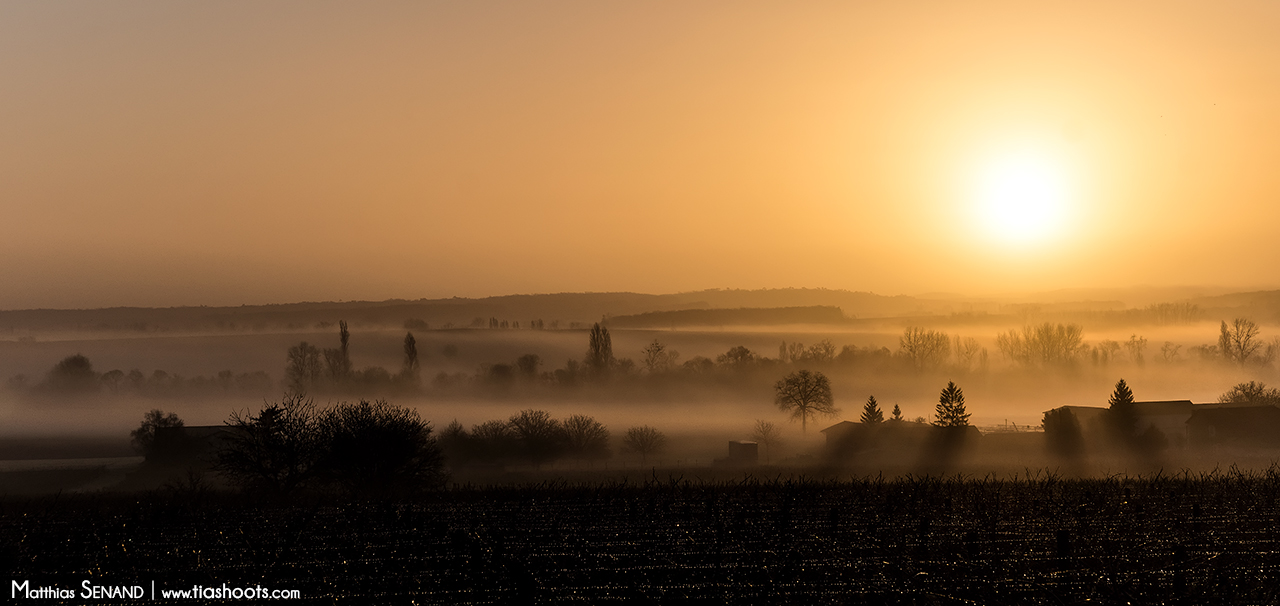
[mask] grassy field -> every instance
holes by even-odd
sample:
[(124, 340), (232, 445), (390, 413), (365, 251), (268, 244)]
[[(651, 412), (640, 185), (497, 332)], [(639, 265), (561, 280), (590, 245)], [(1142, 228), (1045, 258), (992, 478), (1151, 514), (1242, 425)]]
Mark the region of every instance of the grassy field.
[(237, 496), (181, 490), (138, 496), (87, 495), (0, 501), (1, 563), (12, 577), (41, 585), (78, 587), (81, 579), (120, 584), (264, 586), (300, 590), (307, 601), (455, 604), (522, 603), (899, 603), (903, 604), (1274, 603), (1280, 596), (1280, 533), (1273, 524), (1280, 511), (1280, 472), (1266, 472), (1066, 480), (1043, 474), (1010, 479), (919, 478), (826, 480), (741, 478), (710, 483), (660, 477), (601, 484), (545, 484), (498, 488), (457, 488), (398, 503), (344, 503), (316, 497), (287, 504), (256, 503)]

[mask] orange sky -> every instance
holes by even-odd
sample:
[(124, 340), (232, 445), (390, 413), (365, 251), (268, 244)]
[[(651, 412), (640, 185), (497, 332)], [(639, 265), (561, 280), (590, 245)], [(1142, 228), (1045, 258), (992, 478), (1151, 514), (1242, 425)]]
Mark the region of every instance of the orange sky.
[[(1071, 287), (1195, 284), (1275, 288), (1280, 171), (1280, 4), (1272, 2), (858, 2), (201, 2), (0, 2), (0, 308), (223, 304), (602, 290), (667, 292), (715, 287), (830, 287), (894, 294), (945, 290), (973, 295)], [(1045, 238), (1002, 242), (975, 208), (973, 183), (985, 164), (1004, 154), (1029, 154), (1050, 163), (1066, 183), (1062, 215)]]

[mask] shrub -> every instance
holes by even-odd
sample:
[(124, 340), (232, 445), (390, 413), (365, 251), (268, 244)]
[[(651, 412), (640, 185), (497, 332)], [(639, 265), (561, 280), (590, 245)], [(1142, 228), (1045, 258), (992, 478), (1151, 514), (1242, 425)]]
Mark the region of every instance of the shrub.
[(362, 400), (355, 403), (340, 403), (322, 413), (318, 422), (322, 454), (319, 469), (322, 479), (356, 495), (379, 496), (411, 493), (438, 486), (444, 482), (442, 451), (433, 436), (430, 423), (422, 420), (416, 411), (380, 400), (373, 402)]

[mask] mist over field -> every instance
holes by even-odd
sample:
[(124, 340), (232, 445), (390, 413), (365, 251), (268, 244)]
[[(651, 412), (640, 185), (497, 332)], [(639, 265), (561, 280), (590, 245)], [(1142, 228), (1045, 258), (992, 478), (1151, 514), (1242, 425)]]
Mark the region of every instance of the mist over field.
[[(1065, 464), (1049, 453), (1042, 425), (1046, 411), (1066, 406), (1106, 408), (1116, 382), (1124, 378), (1138, 400), (1214, 403), (1237, 383), (1279, 384), (1275, 293), (1217, 296), (1131, 306), (1119, 301), (1038, 302), (892, 297), (837, 291), (708, 291), (664, 296), (617, 294), (552, 295), (512, 298), (269, 307), (0, 312), (0, 368), (6, 381), (0, 392), (0, 432), (9, 458), (50, 458), (49, 448), (25, 456), (21, 446), (39, 438), (69, 440), (104, 456), (130, 456), (129, 435), (153, 408), (175, 414), (188, 426), (222, 426), (236, 412), (252, 413), (293, 393), (305, 393), (319, 408), (342, 402), (383, 399), (416, 410), (438, 436), (454, 422), (466, 432), (529, 410), (545, 411), (555, 420), (583, 414), (601, 423), (611, 434), (605, 467), (639, 466), (640, 462), (620, 446), (626, 429), (650, 425), (668, 437), (657, 464), (707, 469), (725, 456), (728, 441), (754, 441), (757, 422), (774, 423), (780, 440), (767, 455), (768, 463), (901, 473), (919, 470), (914, 450), (887, 456), (836, 452), (821, 430), (845, 420), (857, 423), (868, 398), (874, 396), (886, 416), (896, 406), (905, 422), (936, 423), (940, 390), (952, 381), (962, 389), (970, 423), (989, 436), (962, 469), (972, 474)], [(827, 376), (837, 414), (816, 414), (802, 424), (776, 404), (776, 383), (800, 369)], [(1176, 434), (1145, 467), (1262, 466), (1280, 449), (1193, 449)], [(1248, 360), (1233, 360), (1218, 351), (1224, 326), (1244, 314), (1258, 318)], [(1015, 348), (1011, 339), (1034, 337), (1039, 327), (1076, 330), (1060, 355)], [(608, 334), (611, 359), (604, 368), (590, 368), (592, 326)], [(1110, 452), (1097, 451), (1087, 474), (1127, 466)], [(311, 375), (299, 375), (297, 355), (312, 350)], [(569, 473), (583, 466), (567, 459), (548, 467)], [(338, 356), (343, 326), (349, 332), (345, 363)], [(88, 364), (69, 379), (68, 360)], [(408, 368), (406, 335), (413, 339), (413, 369)], [(512, 470), (529, 464), (515, 458), (500, 460)], [(831, 303), (842, 303), (862, 313), (855, 314)], [(777, 307), (747, 307), (760, 301)]]

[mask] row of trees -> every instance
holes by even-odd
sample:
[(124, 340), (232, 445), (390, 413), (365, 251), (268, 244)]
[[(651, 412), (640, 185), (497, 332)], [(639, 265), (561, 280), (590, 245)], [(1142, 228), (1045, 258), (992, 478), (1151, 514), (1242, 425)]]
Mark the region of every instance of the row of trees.
[[(1139, 366), (1145, 364), (1148, 339), (1134, 333), (1127, 341), (1102, 340), (1093, 346), (1083, 341), (1083, 328), (1078, 324), (1060, 324), (1045, 323), (999, 333), (996, 340), (997, 348), (1006, 359), (1020, 366), (1041, 368), (1069, 366), (1088, 359), (1097, 365), (1105, 365), (1123, 358)], [(1280, 337), (1267, 343), (1261, 340), (1259, 327), (1250, 319), (1236, 318), (1230, 322), (1221, 321), (1217, 344), (1205, 344), (1190, 348), (1189, 352), (1202, 361), (1219, 361), (1241, 366), (1268, 365), (1280, 358)], [(1158, 360), (1168, 363), (1181, 362), (1181, 345), (1166, 341), (1160, 348)]]
[(265, 372), (240, 373), (224, 370), (211, 377), (204, 376), (188, 377), (158, 369), (148, 374), (137, 368), (127, 372), (117, 369), (98, 373), (89, 358), (81, 354), (74, 354), (59, 361), (49, 370), (43, 381), (36, 382), (21, 374), (8, 378), (7, 385), (11, 390), (43, 392), (62, 395), (99, 393), (126, 394), (156, 397), (165, 396), (183, 396), (203, 394), (238, 393), (259, 395), (276, 390), (275, 381)]
[(420, 366), (417, 341), (412, 332), (407, 332), (403, 340), (403, 360), (400, 370), (394, 374), (381, 367), (371, 366), (356, 371), (350, 356), (350, 334), (346, 321), (339, 321), (339, 347), (322, 350), (304, 341), (289, 349), (286, 356), (285, 376), (288, 390), (295, 393), (306, 393), (310, 391), (349, 391), (355, 389), (382, 389), (390, 387), (413, 388), (418, 387)]
[[(582, 464), (604, 460), (612, 457), (611, 434), (605, 425), (586, 415), (572, 415), (562, 420), (556, 420), (546, 411), (529, 409), (517, 413), (505, 420), (491, 420), (475, 425), (468, 431), (455, 420), (441, 434), (441, 444), (451, 466), (457, 468), (477, 464), (525, 463), (538, 467), (562, 459), (570, 459)], [(622, 452), (638, 455), (643, 463), (666, 447), (667, 438), (661, 431), (647, 425), (629, 428), (621, 439)]]
[(318, 409), (311, 400), (301, 395), (288, 395), (279, 402), (266, 404), (256, 414), (246, 410), (233, 413), (226, 423), (226, 430), (210, 445), (183, 434), (183, 423), (176, 415), (158, 410), (147, 412), (141, 426), (132, 433), (133, 443), (153, 463), (199, 464), (191, 459), (212, 445), (213, 468), (234, 485), (253, 493), (272, 497), (285, 496), (304, 489), (339, 490), (356, 497), (401, 495), (440, 486), (445, 479), (443, 454), (432, 432), (431, 424), (421, 419), (416, 411), (380, 400), (338, 403), (326, 409)]

